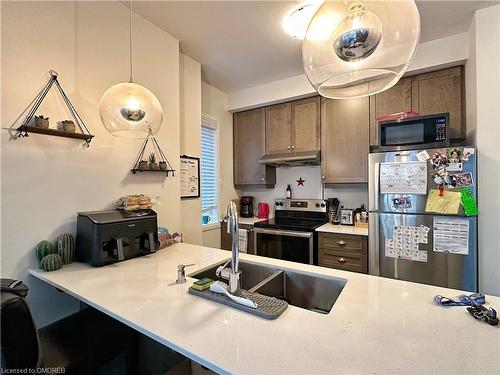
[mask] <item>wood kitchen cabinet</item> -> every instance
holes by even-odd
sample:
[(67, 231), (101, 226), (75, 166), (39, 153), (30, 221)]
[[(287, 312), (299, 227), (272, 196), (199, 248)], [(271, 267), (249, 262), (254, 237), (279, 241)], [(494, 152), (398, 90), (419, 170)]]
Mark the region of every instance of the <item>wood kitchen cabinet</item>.
[(465, 97), (464, 70), (463, 66), (450, 68), (418, 75), (412, 77), (412, 110), (416, 112), (420, 115), (425, 115), (449, 112), (449, 134), (450, 138), (466, 138), (465, 117)]
[(282, 104), (266, 107), (265, 132), (266, 143), (265, 150), (265, 154), (268, 155), (280, 154), (290, 152), (291, 148), (291, 104), (289, 103)]
[(374, 146), (378, 145), (378, 124), (375, 118), (381, 115), (395, 113), (412, 110), (412, 77), (406, 77), (399, 80), (397, 84), (389, 89), (378, 94), (370, 96), (370, 146)]
[(234, 185), (264, 185), (267, 187), (274, 187), (276, 180), (276, 168), (259, 163), (260, 158), (264, 155), (266, 141), (265, 138), (265, 108), (253, 110), (234, 114), (233, 121), (233, 157), (234, 179)]
[(326, 233), (319, 233), (318, 237), (319, 241), (318, 246), (318, 260), (319, 266), (363, 273), (368, 273), (368, 264), (367, 260), (368, 240), (367, 236)]
[(320, 97), (312, 97), (287, 103), (275, 105), (266, 108), (266, 131), (265, 135), (266, 139), (266, 149), (265, 153), (267, 156), (292, 152), (320, 151)]
[(362, 98), (338, 100), (321, 98), (321, 143), (322, 159), (321, 166), (323, 183), (367, 183), (367, 159), (369, 151), (369, 97)]
[(320, 97), (314, 97), (291, 102), (292, 124), (292, 130), (291, 147), (292, 151), (296, 152), (313, 151), (320, 150)]

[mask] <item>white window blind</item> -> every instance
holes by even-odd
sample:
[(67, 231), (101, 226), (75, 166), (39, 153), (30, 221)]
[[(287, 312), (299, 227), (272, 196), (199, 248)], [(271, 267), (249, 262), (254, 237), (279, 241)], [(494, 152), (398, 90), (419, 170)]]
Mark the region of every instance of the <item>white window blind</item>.
[[(208, 121), (204, 118), (202, 119), (201, 138), (201, 188), (202, 210), (202, 224), (208, 224), (217, 223), (218, 219), (218, 158), (217, 135), (217, 123), (214, 121)], [(203, 216), (209, 216), (208, 222)]]

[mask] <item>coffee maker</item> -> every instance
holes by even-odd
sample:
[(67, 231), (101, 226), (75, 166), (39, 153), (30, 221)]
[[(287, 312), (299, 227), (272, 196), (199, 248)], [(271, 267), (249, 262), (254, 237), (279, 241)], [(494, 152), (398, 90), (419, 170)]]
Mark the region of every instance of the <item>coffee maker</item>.
[(241, 217), (250, 218), (254, 216), (253, 201), (253, 197), (249, 196), (242, 196), (240, 202), (240, 215)]

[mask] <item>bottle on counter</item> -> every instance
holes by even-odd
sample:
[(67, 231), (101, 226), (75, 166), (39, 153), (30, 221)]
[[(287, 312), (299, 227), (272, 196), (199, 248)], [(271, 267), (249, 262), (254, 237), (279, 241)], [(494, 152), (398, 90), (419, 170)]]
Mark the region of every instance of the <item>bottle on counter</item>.
[(368, 213), (365, 208), (365, 206), (363, 203), (361, 206), (360, 218), (362, 223), (367, 223), (368, 221)]
[(292, 197), (292, 193), (291, 186), (292, 185), (288, 184), (286, 190), (286, 197), (287, 199), (291, 199)]

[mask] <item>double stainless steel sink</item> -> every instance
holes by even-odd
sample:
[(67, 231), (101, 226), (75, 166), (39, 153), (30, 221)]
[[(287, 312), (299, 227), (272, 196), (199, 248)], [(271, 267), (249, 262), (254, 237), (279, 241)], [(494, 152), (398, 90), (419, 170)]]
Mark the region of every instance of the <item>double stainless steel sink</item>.
[[(325, 276), (278, 268), (266, 265), (239, 260), (239, 268), (242, 272), (242, 288), (249, 291), (284, 300), (291, 305), (324, 314), (328, 314), (342, 291), (347, 282), (345, 279)], [(193, 278), (200, 279), (207, 277), (216, 280), (220, 280), (216, 275), (216, 269), (227, 262), (226, 260), (199, 271), (193, 273), (188, 276)]]

